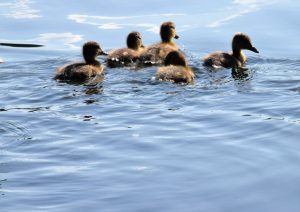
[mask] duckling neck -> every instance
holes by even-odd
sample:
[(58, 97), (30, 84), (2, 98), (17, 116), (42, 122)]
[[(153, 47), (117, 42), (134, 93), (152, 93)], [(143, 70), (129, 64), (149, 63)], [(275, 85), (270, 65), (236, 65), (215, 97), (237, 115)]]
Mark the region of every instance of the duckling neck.
[(233, 55), (232, 53), (233, 57), (234, 57), (238, 60), (243, 64), (244, 64), (246, 60), (246, 56), (244, 54), (241, 49), (233, 48)]
[(94, 58), (86, 58), (85, 56), (84, 60), (85, 59), (86, 64), (90, 65), (94, 65), (99, 66), (100, 64), (101, 63)]
[(162, 37), (162, 43), (171, 43), (172, 42), (172, 38), (164, 37)]
[(134, 50), (138, 50), (139, 48), (139, 46), (137, 45), (131, 45), (133, 46), (129, 46), (128, 48)]

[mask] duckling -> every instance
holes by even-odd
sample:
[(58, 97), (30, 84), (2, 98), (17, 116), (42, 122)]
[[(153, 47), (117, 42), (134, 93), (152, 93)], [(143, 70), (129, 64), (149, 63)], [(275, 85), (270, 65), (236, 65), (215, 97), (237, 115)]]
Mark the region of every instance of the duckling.
[(218, 68), (218, 67), (231, 68), (238, 68), (243, 67), (247, 59), (242, 50), (245, 49), (249, 50), (256, 53), (260, 52), (252, 45), (251, 40), (249, 36), (243, 33), (236, 33), (233, 38), (232, 43), (232, 49), (233, 53), (219, 52), (212, 53), (208, 55), (203, 58), (203, 65)]
[(113, 50), (109, 52), (107, 62), (110, 67), (115, 67), (123, 65), (126, 65), (136, 61), (138, 58), (139, 60), (140, 55), (144, 49), (142, 42), (141, 34), (138, 32), (132, 32), (128, 34), (127, 39), (127, 48), (124, 48)]
[(192, 82), (195, 76), (194, 73), (191, 68), (187, 66), (187, 63), (185, 58), (184, 55), (177, 51), (171, 51), (166, 57), (164, 63), (165, 67), (159, 67), (156, 74), (156, 79), (159, 80), (172, 81), (178, 83), (188, 83)]
[(161, 41), (160, 43), (154, 44), (145, 49), (141, 56), (141, 60), (146, 64), (162, 64), (165, 58), (171, 51), (175, 51), (179, 50), (176, 44), (172, 40), (173, 38), (177, 39), (180, 37), (176, 34), (175, 25), (173, 22), (165, 22), (161, 24), (160, 31)]
[(88, 41), (90, 42), (87, 42), (83, 45), (82, 52), (85, 62), (69, 64), (59, 68), (58, 69), (54, 79), (62, 81), (83, 82), (85, 82), (92, 78), (99, 76), (103, 74), (104, 67), (101, 63), (95, 59), (99, 55), (107, 55), (101, 48), (99, 44), (98, 43), (93, 41)]

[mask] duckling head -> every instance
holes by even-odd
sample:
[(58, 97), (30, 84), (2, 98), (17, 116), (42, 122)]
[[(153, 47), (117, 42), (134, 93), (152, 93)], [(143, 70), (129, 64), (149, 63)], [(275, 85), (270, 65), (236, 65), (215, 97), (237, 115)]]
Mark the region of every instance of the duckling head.
[(128, 34), (127, 39), (127, 46), (128, 48), (136, 50), (142, 47), (143, 47), (141, 35), (139, 32), (132, 32)]
[(259, 53), (259, 51), (252, 45), (251, 40), (249, 36), (243, 33), (236, 33), (233, 38), (232, 43), (232, 48), (234, 52), (237, 51), (241, 51), (239, 50), (246, 49), (252, 51), (256, 53)]
[(89, 42), (84, 43), (82, 53), (84, 58), (87, 63), (92, 62), (93, 62), (98, 55), (107, 55), (101, 48), (99, 44), (97, 42), (93, 41), (89, 41)]
[(173, 39), (172, 38), (178, 39), (180, 37), (176, 34), (175, 25), (173, 22), (165, 22), (163, 23), (162, 24), (160, 30), (160, 35), (163, 42), (169, 42)]
[(185, 66), (183, 67), (187, 66), (187, 63), (185, 58), (183, 54), (177, 51), (173, 51), (169, 53), (166, 57), (164, 63), (165, 66), (171, 65), (180, 66)]

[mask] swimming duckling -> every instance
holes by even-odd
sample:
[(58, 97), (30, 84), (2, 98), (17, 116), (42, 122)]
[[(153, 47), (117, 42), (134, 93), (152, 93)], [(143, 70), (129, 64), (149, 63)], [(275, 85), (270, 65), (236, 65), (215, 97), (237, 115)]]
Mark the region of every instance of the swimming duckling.
[(178, 49), (177, 45), (172, 40), (173, 38), (177, 39), (180, 37), (176, 34), (175, 25), (173, 22), (165, 22), (161, 24), (160, 31), (161, 40), (162, 40), (160, 43), (154, 44), (145, 49), (141, 56), (141, 60), (146, 64), (162, 64), (166, 56), (172, 51), (177, 51)]
[(89, 41), (83, 45), (82, 52), (85, 62), (69, 64), (58, 69), (54, 79), (64, 81), (81, 82), (85, 82), (90, 79), (99, 76), (103, 74), (104, 66), (100, 64), (101, 63), (95, 59), (99, 55), (107, 55), (101, 48), (99, 44), (98, 43), (93, 41)]
[(218, 52), (212, 53), (208, 55), (203, 58), (203, 65), (218, 68), (218, 67), (231, 68), (237, 68), (242, 67), (245, 63), (247, 58), (241, 50), (246, 49), (252, 51), (256, 53), (260, 53), (259, 52), (255, 47), (253, 47), (250, 39), (249, 36), (243, 33), (236, 33), (233, 38), (232, 43), (232, 49), (233, 53), (230, 54), (225, 52)]
[(138, 58), (139, 60), (140, 55), (144, 49), (142, 42), (141, 34), (138, 32), (132, 32), (128, 34), (127, 39), (127, 48), (124, 48), (113, 50), (109, 52), (107, 62), (110, 67), (115, 67), (123, 65), (126, 65), (136, 61)]
[(165, 67), (159, 67), (156, 74), (156, 79), (159, 80), (172, 81), (178, 83), (188, 83), (192, 82), (195, 76), (194, 73), (191, 68), (187, 66), (187, 63), (185, 58), (184, 55), (177, 51), (171, 51), (166, 57), (164, 63)]

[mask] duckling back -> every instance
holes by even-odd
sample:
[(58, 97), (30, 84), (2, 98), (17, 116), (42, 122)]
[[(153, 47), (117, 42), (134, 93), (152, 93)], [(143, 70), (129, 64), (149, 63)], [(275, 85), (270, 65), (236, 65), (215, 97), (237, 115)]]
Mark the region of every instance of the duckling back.
[(185, 67), (179, 66), (169, 65), (171, 66), (162, 67), (158, 68), (156, 75), (156, 79), (158, 80), (169, 81), (177, 83), (190, 83), (194, 80), (195, 76), (193, 72), (189, 67)]
[(102, 75), (104, 70), (104, 66), (100, 64), (100, 62), (95, 59), (97, 55), (100, 55), (105, 54), (100, 47), (98, 43), (91, 41), (86, 43), (83, 45), (83, 49), (82, 51), (85, 62), (69, 64), (62, 67), (58, 68), (55, 76), (54, 79), (62, 81), (71, 82), (81, 83), (84, 82), (97, 78)]
[(61, 81), (70, 82), (75, 82), (77, 83), (86, 82), (92, 79), (98, 78), (99, 76), (103, 74), (104, 68), (104, 66), (99, 63), (100, 64), (93, 64), (79, 63), (76, 63), (68, 65), (58, 68), (58, 69), (54, 79)]
[(165, 43), (160, 43), (149, 46), (141, 55), (141, 61), (146, 64), (149, 65), (163, 64), (164, 60), (168, 54), (172, 51), (176, 51), (178, 50), (177, 46), (170, 45)]
[(110, 67), (116, 67), (124, 65), (128, 65), (134, 62), (140, 58), (140, 56), (144, 49), (142, 42), (141, 34), (138, 32), (131, 32), (127, 37), (127, 48), (123, 48), (114, 50), (109, 53), (108, 57), (107, 62)]
[(172, 51), (176, 51), (179, 50), (177, 46), (172, 40), (173, 38), (177, 39), (179, 38), (177, 34), (176, 35), (175, 24), (172, 22), (163, 22), (160, 28), (160, 33), (161, 41), (160, 43), (154, 44), (145, 49), (141, 56), (141, 61), (146, 64), (163, 64), (164, 60), (168, 54)]
[(164, 67), (159, 67), (156, 73), (156, 79), (158, 80), (171, 81), (177, 83), (189, 83), (193, 81), (195, 76), (194, 73), (191, 68), (187, 66), (187, 63), (184, 56), (179, 52), (177, 51), (171, 51), (167, 56), (164, 61)]
[(219, 68), (223, 67), (226, 68), (240, 67), (242, 64), (238, 59), (234, 58), (231, 54), (224, 52), (216, 52), (208, 55), (203, 58), (203, 65), (208, 67)]

